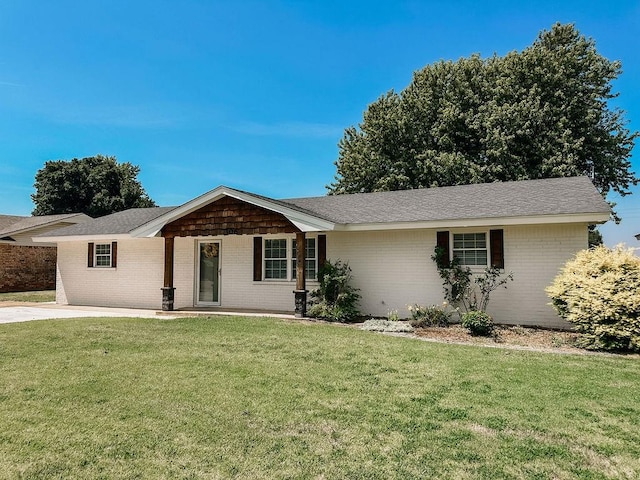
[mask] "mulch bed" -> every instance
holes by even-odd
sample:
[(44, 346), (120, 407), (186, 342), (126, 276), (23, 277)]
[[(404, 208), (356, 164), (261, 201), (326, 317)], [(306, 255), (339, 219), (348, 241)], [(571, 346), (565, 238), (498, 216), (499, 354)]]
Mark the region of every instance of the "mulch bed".
[(429, 327), (416, 330), (414, 335), (422, 339), (448, 343), (509, 347), (542, 351), (551, 351), (569, 353), (589, 353), (574, 346), (579, 336), (576, 332), (544, 329), (518, 326), (496, 326), (491, 337), (471, 336), (468, 330), (457, 324), (446, 327)]

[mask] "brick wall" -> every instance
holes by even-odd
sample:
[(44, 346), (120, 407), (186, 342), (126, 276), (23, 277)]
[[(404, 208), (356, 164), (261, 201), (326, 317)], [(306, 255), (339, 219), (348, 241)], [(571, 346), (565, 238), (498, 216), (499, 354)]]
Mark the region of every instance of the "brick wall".
[(51, 290), (55, 288), (56, 276), (56, 247), (30, 246), (18, 246), (7, 244), (0, 244), (0, 292), (9, 292), (43, 290)]
[[(164, 239), (159, 237), (138, 239), (117, 240), (117, 268), (87, 266), (88, 242), (84, 241), (60, 242), (58, 246), (58, 268), (59, 280), (57, 286), (57, 302), (75, 305), (84, 305), (160, 309), (162, 302), (162, 295), (164, 256)], [(111, 240), (106, 240), (94, 243), (111, 243)]]
[[(354, 285), (361, 289), (361, 312), (382, 317), (392, 310), (397, 310), (401, 316), (408, 316), (407, 305), (415, 303), (426, 305), (441, 304), (444, 299), (441, 280), (431, 256), (436, 243), (436, 229), (365, 232), (327, 232), (327, 259), (348, 261), (353, 271)], [(587, 244), (587, 224), (560, 224), (555, 225), (506, 226), (494, 228), (504, 228), (505, 270), (514, 272), (514, 280), (504, 289), (492, 293), (488, 311), (500, 323), (567, 328), (567, 324), (555, 314), (544, 291), (564, 263)], [(160, 309), (163, 278), (164, 239), (157, 238), (118, 240), (118, 268), (87, 268), (87, 242), (61, 242), (58, 248), (59, 264), (58, 303), (149, 308)], [(221, 272), (220, 297), (222, 307), (293, 311), (295, 281), (253, 281), (253, 237), (248, 234), (201, 238), (221, 242), (220, 264)], [(176, 288), (176, 308), (193, 307), (194, 295), (197, 238), (177, 237), (175, 243), (174, 266), (174, 284)], [(455, 233), (489, 231), (484, 228), (449, 229)], [(294, 234), (278, 234), (262, 238), (294, 238)], [(312, 290), (318, 283), (309, 282), (307, 289)]]
[[(440, 305), (444, 300), (442, 284), (431, 256), (436, 243), (436, 230), (415, 230), (371, 232), (327, 232), (327, 258), (348, 260), (353, 272), (354, 285), (361, 289), (361, 312), (377, 316), (385, 316), (390, 310), (397, 310), (401, 317), (408, 315), (407, 305), (418, 303), (422, 305)], [(551, 282), (562, 266), (580, 250), (587, 247), (587, 224), (559, 224), (552, 225), (504, 226), (505, 272), (514, 272), (514, 281), (509, 283), (507, 289), (499, 289), (491, 294), (488, 311), (498, 323), (526, 325), (539, 325), (556, 328), (566, 328), (570, 325), (562, 320), (549, 304), (550, 300), (544, 290)], [(453, 233), (488, 232), (489, 227), (449, 229)]]

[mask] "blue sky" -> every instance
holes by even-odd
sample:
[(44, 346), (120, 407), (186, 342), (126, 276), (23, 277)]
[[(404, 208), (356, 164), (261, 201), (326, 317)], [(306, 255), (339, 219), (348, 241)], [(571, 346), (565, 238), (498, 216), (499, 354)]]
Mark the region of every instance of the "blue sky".
[[(30, 214), (35, 172), (48, 160), (79, 158), (102, 153), (141, 166), (140, 180), (151, 197), (160, 205), (177, 205), (222, 184), (277, 198), (326, 194), (325, 186), (333, 181), (338, 141), (345, 127), (359, 123), (368, 104), (390, 89), (403, 90), (415, 70), (440, 59), (457, 59), (475, 53), (487, 56), (525, 48), (533, 42), (540, 30), (550, 28), (554, 22), (573, 22), (582, 33), (595, 39), (600, 54), (622, 61), (624, 74), (614, 84), (619, 95), (614, 105), (625, 110), (630, 128), (640, 131), (640, 3), (636, 1), (527, 1), (400, 2), (350, 1), (145, 1), (59, 1), (1, 0), (0, 9), (0, 214)], [(625, 242), (635, 247), (634, 233), (640, 233), (640, 188), (634, 188), (635, 194), (624, 198), (612, 197), (624, 222), (601, 227), (607, 244)], [(635, 150), (634, 171), (640, 172), (640, 145)]]

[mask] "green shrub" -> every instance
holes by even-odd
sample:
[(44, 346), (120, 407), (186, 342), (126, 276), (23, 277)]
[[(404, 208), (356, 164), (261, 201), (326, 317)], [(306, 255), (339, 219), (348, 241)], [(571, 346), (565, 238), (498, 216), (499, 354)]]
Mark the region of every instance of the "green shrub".
[(443, 308), (436, 306), (427, 306), (427, 307), (415, 304), (408, 307), (411, 317), (410, 324), (416, 328), (423, 328), (433, 326), (445, 327), (449, 325), (449, 319), (451, 314), (446, 312)]
[(640, 260), (631, 249), (626, 249), (621, 246), (611, 249), (601, 246), (592, 249), (581, 251), (565, 265), (546, 291), (552, 300), (552, 304), (560, 316), (574, 325), (576, 331), (582, 335), (577, 345), (584, 348), (614, 351), (640, 351)]
[(485, 312), (481, 311), (470, 311), (462, 314), (462, 326), (468, 329), (472, 335), (481, 336), (487, 336), (491, 334), (494, 328), (492, 317)]
[(324, 265), (319, 271), (319, 280), (320, 284), (319, 288), (311, 292), (311, 305), (307, 313), (311, 317), (320, 318), (331, 321), (347, 322), (359, 316), (359, 312), (357, 307), (360, 297), (358, 290), (350, 284), (352, 279), (351, 269), (348, 264), (338, 260), (334, 263), (327, 260)]

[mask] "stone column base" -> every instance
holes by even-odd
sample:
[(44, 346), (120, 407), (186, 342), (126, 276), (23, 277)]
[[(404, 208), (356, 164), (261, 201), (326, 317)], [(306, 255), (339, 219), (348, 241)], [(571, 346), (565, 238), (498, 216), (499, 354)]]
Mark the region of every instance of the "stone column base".
[(174, 311), (174, 299), (175, 287), (161, 287), (162, 293), (162, 311)]
[(306, 316), (307, 300), (307, 296), (308, 290), (295, 290), (293, 291), (295, 298), (295, 316), (298, 318), (303, 318)]

